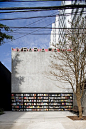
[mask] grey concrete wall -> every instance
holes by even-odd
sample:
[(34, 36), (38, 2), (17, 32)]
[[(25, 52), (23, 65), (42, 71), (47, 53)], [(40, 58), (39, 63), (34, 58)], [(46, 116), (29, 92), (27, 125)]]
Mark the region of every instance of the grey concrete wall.
[[(66, 82), (55, 81), (53, 81), (57, 79), (48, 73), (51, 71), (51, 67), (49, 67), (49, 66), (51, 62), (51, 57), (49, 56), (53, 53), (51, 51), (45, 52), (20, 52), (12, 51), (12, 84), (11, 91), (12, 93), (17, 92), (15, 93), (24, 92), (42, 92), (72, 92), (72, 90), (70, 84)], [(59, 63), (61, 63), (58, 60), (56, 61)], [(68, 89), (69, 88), (71, 89)]]
[[(52, 92), (56, 93), (59, 92), (72, 92), (72, 90), (70, 84), (67, 82), (61, 81), (63, 80), (57, 81), (53, 81), (56, 80), (55, 77), (50, 75), (49, 72), (52, 71), (50, 66), (49, 65), (51, 64), (51, 60), (52, 60), (50, 56), (52, 55), (52, 52), (48, 51), (49, 52), (24, 52), (18, 51), (20, 52), (12, 51), (12, 74), (11, 79), (12, 77), (11, 84), (11, 93), (25, 93), (23, 92), (30, 93), (38, 92), (40, 93), (45, 92), (43, 93), (49, 92), (47, 93)], [(85, 90), (82, 97), (82, 105), (84, 108), (84, 112), (82, 113), (86, 115), (86, 90)], [(73, 105), (77, 105), (76, 98), (74, 94), (73, 101)], [(58, 60), (56, 60), (56, 64), (57, 63), (61, 64), (62, 62)], [(59, 74), (59, 71), (56, 72)]]

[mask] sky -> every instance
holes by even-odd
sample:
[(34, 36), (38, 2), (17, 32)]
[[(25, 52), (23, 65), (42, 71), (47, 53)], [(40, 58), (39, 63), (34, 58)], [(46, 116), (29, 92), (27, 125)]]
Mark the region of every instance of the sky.
[[(31, 48), (37, 47), (38, 48), (49, 48), (50, 37), (51, 29), (32, 29), (26, 28), (21, 29), (17, 28), (12, 28), (13, 32), (8, 32), (6, 33), (13, 36), (14, 40), (4, 40), (5, 42), (4, 44), (0, 46), (0, 60), (5, 67), (10, 71), (11, 71), (11, 48), (20, 48), (24, 47)], [(30, 19), (12, 20), (0, 20), (0, 24), (1, 23), (10, 27), (52, 27), (52, 23), (55, 22), (55, 17), (48, 17), (44, 18), (38, 18)], [(61, 4), (61, 2), (59, 1), (43, 1), (39, 2), (33, 1), (35, 2), (0, 2), (0, 8), (5, 7), (29, 7), (52, 6), (60, 6)], [(24, 17), (44, 16), (50, 15), (54, 15), (58, 14), (58, 10), (54, 10), (50, 11), (46, 11), (30, 12), (25, 12), (9, 13), (0, 13), (0, 19), (4, 19)], [(40, 33), (45, 34), (43, 33), (48, 33), (48, 35), (31, 35), (34, 34), (42, 34)], [(2, 10), (0, 10), (0, 12), (2, 12)], [(10, 10), (6, 10), (4, 11), (8, 11)]]

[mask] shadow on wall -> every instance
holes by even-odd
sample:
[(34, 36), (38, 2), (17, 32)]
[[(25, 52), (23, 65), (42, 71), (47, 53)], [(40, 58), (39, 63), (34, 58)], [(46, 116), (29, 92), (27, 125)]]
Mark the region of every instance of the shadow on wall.
[[(21, 85), (23, 81), (24, 83), (24, 76), (22, 76), (19, 72), (18, 74), (19, 69), (18, 71), (19, 64), (20, 65), (20, 69), (22, 70), (23, 66), (21, 66), (20, 63), (21, 65), (22, 60), (18, 57), (20, 57), (20, 55), (17, 51), (17, 54), (15, 51), (15, 55), (13, 59), (12, 60), (12, 80), (11, 84), (12, 82), (11, 87), (11, 92), (13, 93), (17, 93), (21, 92), (19, 93), (23, 92), (21, 90)], [(18, 66), (18, 67), (17, 68), (17, 66)]]

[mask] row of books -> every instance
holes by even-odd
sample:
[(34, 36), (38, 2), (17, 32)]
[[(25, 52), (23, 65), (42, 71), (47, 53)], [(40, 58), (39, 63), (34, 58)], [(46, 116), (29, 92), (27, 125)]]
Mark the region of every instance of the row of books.
[[(24, 111), (48, 111), (47, 107), (46, 109), (24, 109)], [(71, 109), (69, 109), (49, 109), (49, 111), (67, 111)], [(23, 109), (12, 109), (12, 111), (23, 111)]]
[(48, 111), (48, 109), (24, 109), (24, 111)]
[(23, 108), (23, 106), (12, 106), (12, 108)]
[(24, 106), (24, 108), (38, 108), (35, 106), (26, 106), (28, 105)]
[[(49, 100), (50, 99), (53, 99), (51, 100), (56, 99), (72, 99), (72, 97), (49, 97)], [(48, 98), (48, 97), (37, 97), (38, 98), (34, 97), (24, 97), (24, 99), (48, 99)], [(23, 97), (18, 97), (12, 96), (11, 99), (22, 100), (23, 100)]]
[(34, 103), (24, 103), (24, 105), (48, 105), (48, 103), (36, 103), (38, 104)]
[(49, 94), (49, 96), (73, 96), (73, 94), (64, 94), (60, 93), (62, 94)]
[(23, 96), (23, 94), (11, 94), (11, 96)]
[(12, 109), (12, 111), (23, 111), (23, 109)]
[(49, 111), (69, 111), (71, 109), (67, 109), (63, 108), (65, 109), (49, 109)]
[(37, 99), (48, 99), (48, 97), (37, 97)]
[(72, 99), (72, 97), (70, 97), (64, 96), (66, 97), (60, 96), (62, 97), (49, 97), (49, 99)]
[(36, 102), (36, 100), (30, 100), (26, 99), (28, 100), (24, 100), (24, 102)]
[(34, 100), (32, 100), (26, 99), (28, 100), (24, 100), (24, 102), (48, 102), (48, 100), (36, 100), (38, 101)]
[(23, 99), (23, 96), (19, 97), (13, 96), (11, 96), (11, 99)]
[(61, 94), (61, 96), (73, 96), (73, 94)]
[(23, 105), (23, 103), (11, 103), (11, 105)]
[(48, 100), (37, 100), (37, 102), (48, 102)]
[(73, 102), (72, 98), (71, 101), (70, 99), (66, 100), (54, 100), (50, 99), (52, 100), (49, 99), (49, 102)]
[(24, 103), (24, 105), (36, 105), (36, 103)]
[[(63, 106), (64, 105), (68, 105), (69, 106), (73, 104), (71, 103), (48, 103), (50, 104), (46, 103), (36, 103), (38, 104), (34, 103), (24, 103), (24, 105), (32, 105), (30, 106), (35, 105), (40, 105), (38, 106), (43, 105), (41, 106), (45, 105), (43, 106), (47, 105), (51, 106), (49, 105), (53, 106), (56, 105), (57, 106), (58, 105)], [(13, 103), (10, 105), (23, 105), (23, 103), (22, 103), (16, 102), (18, 103)]]
[(72, 103), (49, 103), (49, 105), (72, 105)]
[(36, 99), (36, 97), (24, 97), (24, 99)]
[(14, 100), (11, 101), (14, 102), (22, 102), (24, 101), (19, 99), (19, 100), (14, 99)]
[(49, 106), (49, 108), (72, 108), (74, 106)]

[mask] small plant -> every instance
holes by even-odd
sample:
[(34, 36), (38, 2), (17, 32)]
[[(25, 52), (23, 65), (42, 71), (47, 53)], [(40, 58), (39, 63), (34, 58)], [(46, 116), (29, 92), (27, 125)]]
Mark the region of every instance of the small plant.
[(0, 115), (4, 114), (4, 109), (2, 108), (0, 108)]

